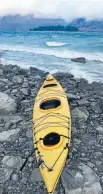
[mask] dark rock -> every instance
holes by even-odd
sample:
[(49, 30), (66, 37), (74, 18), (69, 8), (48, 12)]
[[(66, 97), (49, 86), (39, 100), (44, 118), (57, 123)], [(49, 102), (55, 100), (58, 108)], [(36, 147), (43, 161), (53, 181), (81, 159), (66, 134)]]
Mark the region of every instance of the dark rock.
[(30, 67), (30, 74), (34, 76), (35, 74), (37, 76), (38, 73), (40, 76), (43, 76), (47, 74), (48, 73), (46, 73), (43, 71), (33, 67)]
[(71, 93), (66, 93), (67, 97), (69, 101), (80, 99), (81, 98), (77, 95), (75, 95)]
[(82, 63), (86, 63), (86, 59), (83, 57), (80, 57), (76, 58), (72, 58), (71, 61), (76, 62)]
[(85, 108), (81, 107), (73, 109), (72, 114), (73, 120), (74, 118), (77, 122), (78, 119), (78, 122), (82, 123), (86, 121), (87, 121), (88, 117), (89, 117), (89, 113)]
[(85, 106), (83, 105), (88, 106), (90, 103), (85, 99), (80, 99), (82, 100), (78, 100), (77, 103), (79, 106)]
[(102, 61), (98, 60), (93, 60), (94, 62), (99, 63), (103, 63)]

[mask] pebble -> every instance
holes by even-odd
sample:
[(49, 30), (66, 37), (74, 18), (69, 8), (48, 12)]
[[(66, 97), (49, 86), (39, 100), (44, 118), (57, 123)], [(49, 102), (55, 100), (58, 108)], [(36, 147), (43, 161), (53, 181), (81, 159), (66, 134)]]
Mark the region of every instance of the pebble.
[(12, 174), (11, 179), (11, 180), (16, 182), (16, 180), (17, 182), (19, 178), (17, 174)]

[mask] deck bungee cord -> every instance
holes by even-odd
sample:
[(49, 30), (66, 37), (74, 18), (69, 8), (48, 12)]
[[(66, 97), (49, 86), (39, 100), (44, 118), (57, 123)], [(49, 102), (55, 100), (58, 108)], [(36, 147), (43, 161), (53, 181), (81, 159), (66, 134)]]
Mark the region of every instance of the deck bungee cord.
[[(38, 118), (37, 120), (33, 121), (33, 129), (35, 130), (39, 127), (43, 125), (46, 125), (44, 126), (34, 133), (35, 140), (36, 138), (36, 134), (40, 132), (42, 130), (44, 130), (48, 128), (49, 127), (53, 127), (57, 128), (58, 126), (58, 128), (62, 126), (63, 127), (69, 130), (71, 129), (65, 125), (61, 124), (62, 122), (62, 120), (60, 123), (59, 121), (57, 122), (42, 123), (42, 121), (40, 121), (36, 126), (35, 123), (42, 118), (43, 120), (43, 121), (47, 119), (47, 118), (51, 116), (53, 117), (57, 117), (63, 120), (64, 120), (63, 123), (69, 123), (68, 121), (70, 119), (70, 118), (64, 115), (57, 113), (49, 113), (48, 115), (48, 113), (44, 116), (45, 118), (44, 120), (43, 117)], [(65, 146), (56, 160), (52, 167), (50, 168), (46, 165), (43, 159), (40, 160), (42, 160), (42, 163), (40, 163), (40, 166), (43, 162), (49, 171), (52, 171), (54, 166), (55, 166), (60, 157), (65, 149), (69, 148), (70, 147), (66, 144)], [(38, 140), (33, 144), (36, 144), (37, 147), (39, 145), (37, 145), (39, 142), (44, 140), (44, 138), (40, 137), (42, 138), (38, 138), (40, 139)], [(61, 138), (61, 136), (70, 140), (70, 137), (60, 134), (57, 134), (60, 136)], [(52, 124), (55, 124), (54, 123), (59, 125), (57, 126), (58, 125), (52, 126)], [(64, 119), (64, 118), (69, 119), (67, 120)], [(41, 157), (43, 158), (43, 156)]]

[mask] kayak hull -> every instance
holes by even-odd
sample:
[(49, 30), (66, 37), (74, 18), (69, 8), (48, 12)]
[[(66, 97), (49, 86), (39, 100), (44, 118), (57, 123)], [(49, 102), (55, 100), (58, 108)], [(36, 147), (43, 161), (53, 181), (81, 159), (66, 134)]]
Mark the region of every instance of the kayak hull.
[(33, 112), (33, 133), (34, 147), (37, 148), (36, 155), (37, 162), (38, 161), (40, 161), (40, 171), (47, 188), (49, 194), (50, 193), (54, 193), (57, 183), (60, 177), (65, 164), (68, 153), (68, 145), (70, 145), (71, 133), (71, 118), (70, 111), (66, 95), (63, 89), (53, 76), (49, 75), (48, 76), (44, 82), (38, 93), (36, 98), (35, 101)]

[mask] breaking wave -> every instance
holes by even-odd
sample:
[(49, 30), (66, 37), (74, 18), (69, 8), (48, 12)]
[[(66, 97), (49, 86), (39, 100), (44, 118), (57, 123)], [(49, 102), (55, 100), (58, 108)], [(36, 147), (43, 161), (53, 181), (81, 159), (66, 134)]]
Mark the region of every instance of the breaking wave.
[(6, 52), (10, 51), (14, 52), (12, 51), (17, 52), (24, 52), (38, 54), (54, 56), (59, 58), (63, 58), (68, 59), (79, 57), (84, 57), (88, 60), (93, 60), (91, 61), (96, 60), (96, 61), (98, 60), (102, 62), (103, 62), (103, 54), (99, 52), (93, 53), (87, 53), (72, 51), (67, 49), (61, 50), (53, 49), (49, 48), (51, 49), (43, 48), (35, 48), (31, 47), (19, 46), (18, 45), (14, 46), (4, 45), (0, 45), (0, 50), (2, 50)]
[(46, 42), (46, 45), (50, 47), (60, 47), (68, 44), (66, 43), (60, 42), (56, 42), (52, 41), (54, 42)]

